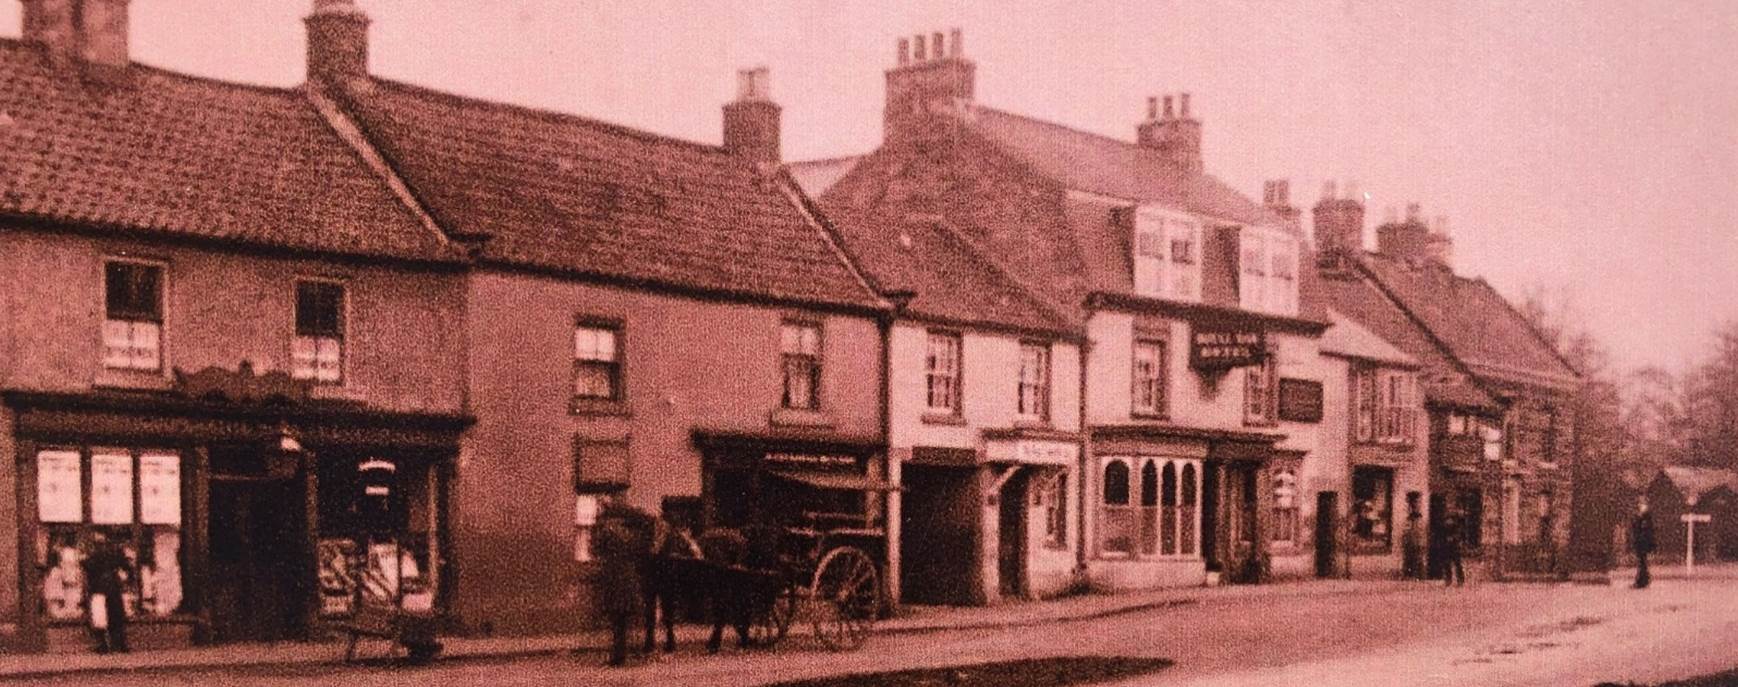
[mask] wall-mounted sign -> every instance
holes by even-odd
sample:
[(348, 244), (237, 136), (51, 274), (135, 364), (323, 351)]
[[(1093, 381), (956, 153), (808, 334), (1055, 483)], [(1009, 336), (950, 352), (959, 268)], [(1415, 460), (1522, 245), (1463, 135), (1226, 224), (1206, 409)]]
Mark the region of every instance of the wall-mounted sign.
[(1320, 382), (1308, 380), (1282, 378), (1279, 383), (1278, 410), (1279, 419), (1285, 421), (1314, 423), (1323, 420), (1323, 386)]
[(855, 457), (848, 455), (814, 454), (787, 453), (781, 452), (770, 452), (764, 455), (766, 461), (779, 463), (813, 465), (853, 466), (858, 462)]
[(1197, 324), (1193, 328), (1190, 349), (1190, 367), (1200, 370), (1223, 370), (1260, 364), (1266, 353), (1265, 332), (1255, 328), (1206, 324)]

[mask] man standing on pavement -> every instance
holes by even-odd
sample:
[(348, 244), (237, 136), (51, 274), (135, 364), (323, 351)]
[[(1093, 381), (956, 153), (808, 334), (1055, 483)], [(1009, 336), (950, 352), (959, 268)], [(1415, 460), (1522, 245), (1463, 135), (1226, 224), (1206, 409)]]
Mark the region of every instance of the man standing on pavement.
[(1464, 586), (1465, 576), (1462, 557), (1463, 525), (1460, 516), (1451, 512), (1443, 521), (1443, 536), (1444, 572), (1445, 586)]
[(126, 584), (130, 576), (130, 567), (126, 555), (107, 533), (99, 530), (92, 534), (92, 553), (84, 562), (84, 573), (91, 590), (91, 606), (89, 610), (97, 636), (99, 653), (128, 652), (127, 627), (124, 598)]
[(1637, 560), (1638, 567), (1634, 587), (1640, 589), (1648, 587), (1651, 582), (1651, 577), (1646, 557), (1653, 551), (1655, 545), (1654, 524), (1647, 502), (1644, 498), (1638, 504), (1638, 514), (1632, 522), (1630, 530), (1630, 543)]

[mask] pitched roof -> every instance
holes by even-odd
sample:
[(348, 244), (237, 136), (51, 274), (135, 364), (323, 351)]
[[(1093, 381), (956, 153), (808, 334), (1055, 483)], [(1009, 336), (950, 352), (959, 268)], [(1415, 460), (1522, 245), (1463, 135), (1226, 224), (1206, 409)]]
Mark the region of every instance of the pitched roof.
[(1674, 465), (1661, 468), (1661, 475), (1670, 481), (1686, 499), (1699, 499), (1710, 491), (1722, 487), (1738, 493), (1738, 474), (1730, 470)]
[(139, 65), (126, 66), (122, 82), (109, 85), (85, 82), (76, 67), (52, 67), (37, 48), (15, 40), (0, 39), (0, 216), (76, 225), (123, 235), (167, 235), (333, 253), (433, 261), (459, 261), (463, 253), (414, 213), (329, 125), (301, 91), (247, 86), (193, 77)]
[(1072, 189), (1141, 202), (1153, 202), (1232, 223), (1286, 226), (1285, 220), (1207, 173), (1190, 173), (1176, 166), (1158, 152), (1138, 144), (982, 106), (972, 106), (959, 116), (974, 130), (989, 138), (1041, 173)]
[(845, 208), (828, 213), (848, 248), (885, 294), (901, 289), (915, 292), (905, 311), (917, 317), (962, 325), (987, 325), (1066, 335), (1076, 327), (1013, 279), (969, 239), (947, 227), (941, 218), (896, 219), (873, 211), (861, 212)]
[[(1355, 268), (1329, 271), (1323, 270), (1316, 282), (1332, 308), (1345, 318), (1360, 325), (1416, 360), (1422, 367), (1427, 399), (1434, 403), (1470, 408), (1492, 410), (1500, 408), (1499, 402), (1461, 370), (1455, 361), (1420, 325)], [(1335, 334), (1336, 327), (1324, 335), (1324, 339)]]
[(719, 147), (677, 140), (584, 118), (467, 98), (385, 80), (350, 81), (339, 95), (348, 111), (441, 224), (456, 233), (489, 237), (480, 258), (501, 263), (639, 284), (805, 303), (879, 307), (881, 303), (815, 217), (809, 216), (802, 192), (782, 174), (765, 174)]
[(864, 156), (858, 155), (788, 163), (785, 168), (808, 195), (818, 197), (834, 184), (851, 172)]
[(1328, 314), (1332, 326), (1324, 333), (1320, 341), (1320, 348), (1323, 353), (1357, 358), (1404, 367), (1415, 367), (1419, 364), (1417, 359), (1398, 349), (1354, 320), (1330, 308)]
[(1368, 254), (1362, 261), (1372, 275), (1409, 311), (1419, 318), (1456, 356), (1481, 377), (1508, 382), (1563, 387), (1574, 386), (1580, 377), (1504, 298), (1481, 279), (1463, 278), (1438, 265), (1409, 263), (1378, 254)]

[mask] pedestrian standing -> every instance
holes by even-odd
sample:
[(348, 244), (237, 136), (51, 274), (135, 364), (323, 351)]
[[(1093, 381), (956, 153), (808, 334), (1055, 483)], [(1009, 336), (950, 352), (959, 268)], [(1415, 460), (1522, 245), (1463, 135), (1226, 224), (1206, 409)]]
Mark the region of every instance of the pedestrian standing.
[(599, 564), (595, 587), (598, 609), (606, 618), (610, 627), (612, 640), (609, 666), (621, 666), (626, 662), (630, 624), (643, 613), (641, 562), (649, 554), (650, 534), (643, 521), (631, 508), (609, 505), (601, 513), (593, 543), (593, 549)]
[(1442, 543), (1444, 558), (1443, 568), (1445, 581), (1445, 586), (1465, 586), (1465, 574), (1463, 564), (1463, 522), (1457, 514), (1451, 514), (1444, 519)]
[(129, 652), (126, 633), (127, 627), (124, 592), (129, 575), (129, 564), (125, 553), (106, 533), (99, 530), (93, 533), (91, 554), (84, 562), (86, 579), (90, 585), (91, 599), (89, 611), (93, 629), (97, 636), (97, 653)]
[(1646, 557), (1653, 551), (1655, 545), (1654, 524), (1647, 502), (1643, 500), (1638, 503), (1638, 514), (1632, 522), (1630, 532), (1630, 542), (1638, 564), (1634, 587), (1640, 589), (1648, 587), (1651, 582), (1651, 577)]
[(1402, 576), (1409, 579), (1423, 577), (1423, 550), (1422, 515), (1415, 510), (1409, 513), (1402, 535), (1403, 557)]

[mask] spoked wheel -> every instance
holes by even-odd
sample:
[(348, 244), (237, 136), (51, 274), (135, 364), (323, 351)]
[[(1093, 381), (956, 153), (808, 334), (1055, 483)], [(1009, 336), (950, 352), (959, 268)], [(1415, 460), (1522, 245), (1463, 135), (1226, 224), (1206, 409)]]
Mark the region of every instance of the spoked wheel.
[(830, 650), (856, 649), (864, 643), (873, 627), (880, 607), (880, 582), (874, 561), (860, 549), (846, 546), (831, 550), (819, 561), (811, 588), (813, 619), (815, 634)]
[(798, 606), (797, 591), (789, 586), (782, 586), (773, 596), (768, 604), (757, 610), (750, 626), (750, 640), (753, 646), (768, 647), (775, 645), (787, 635)]

